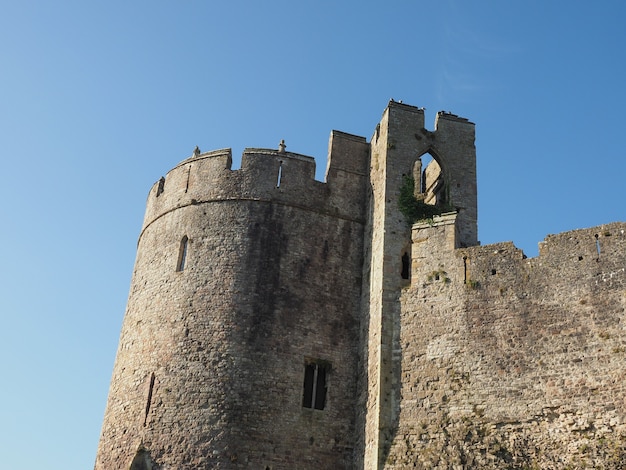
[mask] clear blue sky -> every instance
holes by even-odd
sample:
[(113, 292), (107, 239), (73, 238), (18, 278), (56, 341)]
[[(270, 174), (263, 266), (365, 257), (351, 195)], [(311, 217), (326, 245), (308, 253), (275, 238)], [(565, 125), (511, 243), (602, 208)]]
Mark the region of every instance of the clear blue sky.
[(231, 147), (237, 158), (245, 147), (275, 147), (284, 138), (290, 151), (315, 156), (322, 179), (329, 133), (333, 128), (369, 138), (390, 98), (426, 108), (429, 129), (438, 110), (451, 111), (476, 122), (479, 194), (479, 237), (483, 244), (512, 240), (530, 256), (537, 255), (537, 244), (548, 234), (625, 219), (626, 125), (626, 1), (386, 1), (144, 1), (0, 0), (0, 155), (2, 159), (0, 254), (0, 361), (0, 466), (11, 470), (92, 468), (149, 186), (198, 146), (203, 150)]

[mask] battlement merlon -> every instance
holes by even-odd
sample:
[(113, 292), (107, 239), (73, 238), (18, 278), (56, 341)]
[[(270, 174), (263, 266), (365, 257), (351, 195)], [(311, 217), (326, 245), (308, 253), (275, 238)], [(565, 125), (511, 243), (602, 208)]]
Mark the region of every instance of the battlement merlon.
[(364, 137), (358, 136), (335, 130), (330, 133), (328, 152), (326, 174), (326, 181), (332, 180), (337, 174), (337, 172), (343, 172), (352, 173), (361, 176), (367, 176), (369, 169), (369, 153), (370, 148), (369, 144)]
[(394, 101), (392, 98), (389, 102), (387, 107), (383, 113), (383, 117), (387, 112), (388, 114), (391, 110), (395, 110), (406, 116), (411, 115), (411, 120), (414, 126), (418, 128), (425, 128), (425, 108), (406, 104), (400, 102)]
[(475, 124), (467, 119), (445, 111), (441, 111), (437, 113), (435, 120), (434, 145), (440, 145), (450, 140), (457, 145), (462, 144), (473, 148), (475, 143)]

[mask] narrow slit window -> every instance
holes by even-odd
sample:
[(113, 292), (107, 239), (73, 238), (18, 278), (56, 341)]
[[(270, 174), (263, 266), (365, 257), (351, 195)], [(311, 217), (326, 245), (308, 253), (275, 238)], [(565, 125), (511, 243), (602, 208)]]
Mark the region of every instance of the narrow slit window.
[(145, 412), (144, 423), (143, 422), (144, 427), (146, 426), (151, 405), (153, 392), (155, 381), (155, 375), (156, 374), (152, 373), (150, 379), (148, 394)]
[(409, 253), (405, 252), (402, 257), (402, 266), (401, 275), (402, 279), (408, 280), (410, 277), (410, 260)]
[(327, 382), (329, 367), (327, 364), (321, 363), (311, 362), (305, 364), (303, 399), (303, 407), (314, 409), (321, 410), (325, 409), (327, 390)]
[(279, 188), (281, 184), (283, 166), (283, 162), (281, 161), (280, 160), (279, 164), (277, 180), (276, 187)]
[(164, 192), (165, 180), (164, 176), (159, 179), (156, 195), (157, 197)]
[(185, 189), (185, 193), (187, 193), (189, 188), (190, 179), (191, 165), (189, 165), (187, 175), (186, 185)]
[(179, 250), (179, 254), (176, 271), (183, 271), (185, 268), (186, 261), (188, 249), (188, 237), (184, 236), (181, 241)]
[(600, 245), (599, 236), (600, 235), (596, 234), (595, 237), (596, 250), (598, 255), (602, 254), (601, 253), (601, 249)]

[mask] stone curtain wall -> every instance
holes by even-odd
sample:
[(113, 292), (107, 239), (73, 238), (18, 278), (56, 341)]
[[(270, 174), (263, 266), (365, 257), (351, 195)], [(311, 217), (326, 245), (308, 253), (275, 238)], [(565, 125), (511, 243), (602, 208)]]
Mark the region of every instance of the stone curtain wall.
[(619, 468), (626, 467), (626, 272), (626, 224), (618, 223), (550, 236), (542, 243), (539, 257), (527, 260), (510, 242), (453, 251), (442, 220), (432, 226), (414, 229), (414, 243), (443, 253), (437, 261), (415, 265), (413, 283), (402, 294), (401, 342), (402, 356), (401, 416), (385, 469), (421, 468), (426, 469), (479, 468), (510, 469)]
[[(618, 223), (546, 237), (537, 258), (528, 259), (510, 243), (477, 247), (477, 203), (474, 123), (450, 113), (438, 112), (433, 132), (424, 128), (424, 109), (390, 101), (371, 140), (335, 131), (331, 132), (326, 182), (315, 181), (315, 160), (284, 149), (245, 149), (240, 170), (232, 170), (231, 150), (197, 151), (153, 185), (149, 195), (95, 466), (96, 470), (243, 469), (503, 469), (626, 468), (626, 317), (626, 224)], [(403, 180), (416, 172), (415, 162), (428, 152), (440, 167), (445, 199), (451, 211), (409, 227), (398, 203)], [(323, 411), (302, 406), (305, 369), (326, 378), (327, 395)]]

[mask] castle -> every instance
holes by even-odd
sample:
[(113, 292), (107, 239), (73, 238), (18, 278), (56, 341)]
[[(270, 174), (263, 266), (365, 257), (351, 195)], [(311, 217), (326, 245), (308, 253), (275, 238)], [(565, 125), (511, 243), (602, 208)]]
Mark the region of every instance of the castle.
[(97, 470), (234, 469), (497, 469), (626, 468), (626, 223), (616, 223), (546, 237), (536, 258), (528, 258), (510, 242), (483, 246), (478, 244), (475, 124), (450, 113), (438, 112), (433, 132), (426, 129), (423, 109), (390, 101), (369, 143), (365, 138), (335, 131), (331, 133), (325, 182), (316, 181), (314, 159), (280, 149), (245, 149), (240, 170), (231, 170), (231, 150), (196, 151), (153, 186), (149, 194), (95, 465)]

